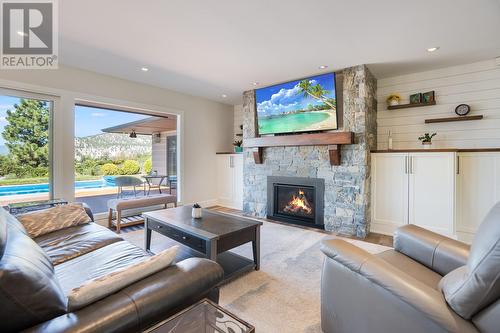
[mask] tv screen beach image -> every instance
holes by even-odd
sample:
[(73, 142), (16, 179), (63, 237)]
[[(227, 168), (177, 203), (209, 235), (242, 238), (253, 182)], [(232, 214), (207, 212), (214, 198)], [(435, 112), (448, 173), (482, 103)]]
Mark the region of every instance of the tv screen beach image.
[(336, 101), (335, 86), (335, 73), (329, 73), (310, 77), (305, 79), (288, 82), (265, 88), (257, 89), (255, 93), (259, 134), (270, 134), (317, 131), (337, 129)]

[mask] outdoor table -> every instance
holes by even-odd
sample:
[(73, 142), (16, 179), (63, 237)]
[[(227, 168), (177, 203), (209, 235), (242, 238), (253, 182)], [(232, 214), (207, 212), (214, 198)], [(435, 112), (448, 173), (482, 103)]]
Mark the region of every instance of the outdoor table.
[[(148, 192), (147, 194), (149, 195), (151, 188), (158, 188), (161, 195), (162, 192), (161, 189), (162, 182), (168, 177), (165, 175), (144, 175), (143, 178), (145, 179), (148, 186)], [(152, 181), (155, 179), (159, 179), (159, 181), (158, 185), (155, 185)]]

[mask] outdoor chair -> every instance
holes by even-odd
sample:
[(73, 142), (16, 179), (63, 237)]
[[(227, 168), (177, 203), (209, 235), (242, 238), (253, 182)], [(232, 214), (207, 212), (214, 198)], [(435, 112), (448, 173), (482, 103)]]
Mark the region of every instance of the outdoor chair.
[(123, 187), (133, 187), (134, 198), (137, 194), (136, 187), (141, 186), (143, 187), (143, 192), (145, 196), (146, 190), (145, 183), (143, 180), (133, 176), (117, 176), (115, 179), (115, 183), (118, 188), (117, 198), (121, 198), (123, 193)]

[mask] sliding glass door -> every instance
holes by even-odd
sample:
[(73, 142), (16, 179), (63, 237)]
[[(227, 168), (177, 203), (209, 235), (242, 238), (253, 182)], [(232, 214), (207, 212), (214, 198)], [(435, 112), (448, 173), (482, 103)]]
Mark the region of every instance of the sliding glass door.
[(51, 146), (52, 120), (53, 101), (46, 97), (10, 90), (0, 89), (0, 205), (5, 206), (12, 203), (26, 202), (52, 199), (52, 184), (51, 167), (52, 161)]
[(75, 105), (75, 200), (87, 203), (95, 213), (103, 213), (107, 211), (107, 202), (113, 198), (137, 197), (155, 194), (165, 190), (169, 193), (176, 193), (172, 189), (176, 184), (169, 181), (167, 172), (176, 175), (176, 163), (167, 169), (167, 134), (175, 136), (177, 120), (175, 115), (154, 116), (129, 110), (121, 110), (85, 105)]

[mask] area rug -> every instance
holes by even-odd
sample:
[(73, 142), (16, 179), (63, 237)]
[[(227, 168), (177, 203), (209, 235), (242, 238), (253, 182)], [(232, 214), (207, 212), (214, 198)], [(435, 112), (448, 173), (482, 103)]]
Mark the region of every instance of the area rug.
[[(253, 271), (221, 287), (220, 303), (222, 306), (256, 327), (256, 331), (260, 333), (270, 333), (321, 332), (320, 325), (320, 283), (321, 269), (324, 257), (320, 249), (320, 241), (324, 238), (335, 237), (316, 231), (264, 221), (261, 230), (261, 271)], [(388, 247), (351, 239), (342, 238), (347, 241), (373, 254), (385, 251)], [(126, 239), (142, 247), (144, 230), (137, 230), (121, 235)], [(163, 236), (153, 233), (152, 244), (152, 251), (156, 252), (166, 248), (162, 244)], [(252, 254), (251, 244), (247, 244), (232, 250), (237, 253), (251, 258)]]

